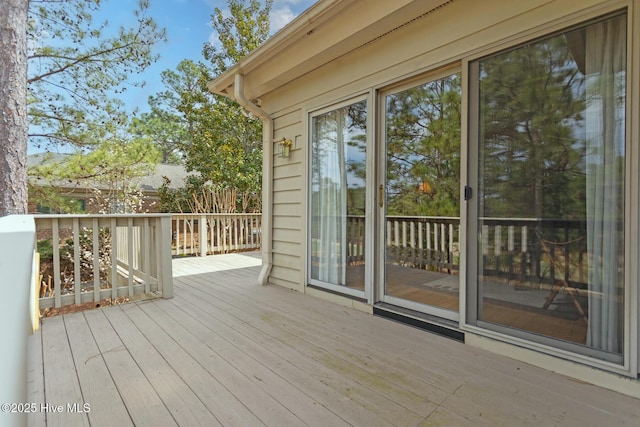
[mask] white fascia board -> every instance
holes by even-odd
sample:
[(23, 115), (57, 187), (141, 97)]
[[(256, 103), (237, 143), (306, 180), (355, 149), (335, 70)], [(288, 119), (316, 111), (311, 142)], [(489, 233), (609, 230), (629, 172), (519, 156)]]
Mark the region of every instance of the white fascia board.
[(418, 17), (455, 0), (398, 0), (391, 2), (384, 0), (328, 0), (319, 2), (277, 33), (245, 58), (214, 80), (208, 83), (208, 87), (211, 92), (233, 97), (234, 75), (239, 74), (245, 75), (245, 93), (248, 99), (258, 98), (281, 85), (315, 69), (386, 34)]

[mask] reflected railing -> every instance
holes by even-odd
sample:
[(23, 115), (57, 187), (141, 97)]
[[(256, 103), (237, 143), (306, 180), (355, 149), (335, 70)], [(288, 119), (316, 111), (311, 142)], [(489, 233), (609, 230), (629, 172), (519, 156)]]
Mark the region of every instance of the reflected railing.
[[(572, 287), (586, 288), (587, 279), (586, 222), (578, 220), (527, 218), (480, 218), (479, 244), (481, 274), (512, 281), (544, 283), (553, 284), (559, 280)], [(456, 217), (418, 216), (386, 216), (385, 225), (386, 263), (450, 274), (458, 274), (460, 266), (460, 219)], [(351, 265), (363, 261), (364, 255), (363, 251), (365, 238), (365, 216), (348, 215), (348, 240), (347, 263)]]
[(586, 222), (582, 220), (524, 218), (508, 219), (504, 218), (480, 218), (480, 249), (482, 257), (481, 272), (486, 276), (492, 276), (520, 282), (533, 282), (553, 284), (560, 280), (566, 286), (584, 288), (587, 282), (587, 260)]

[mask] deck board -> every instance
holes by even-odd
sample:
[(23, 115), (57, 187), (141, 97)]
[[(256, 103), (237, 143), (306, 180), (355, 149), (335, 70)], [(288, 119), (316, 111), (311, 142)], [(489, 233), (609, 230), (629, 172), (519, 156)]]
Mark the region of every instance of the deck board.
[(110, 406), (102, 405), (96, 405), (88, 414), (91, 426), (103, 426), (108, 427), (113, 425), (124, 426), (133, 425), (118, 391), (95, 341), (92, 336), (91, 331), (82, 313), (75, 313), (64, 318), (71, 350), (74, 358), (78, 378), (82, 392), (84, 402), (112, 402)]
[[(153, 386), (145, 376), (139, 365), (145, 363), (145, 360), (136, 361), (122, 341), (105, 315), (105, 311), (121, 310), (116, 305), (109, 310), (100, 309), (87, 311), (83, 313), (112, 378), (117, 387), (122, 400), (132, 420), (135, 425), (153, 425), (164, 426), (176, 424), (169, 411)], [(89, 402), (91, 406), (105, 404), (101, 402)], [(49, 375), (45, 371), (45, 376)]]
[[(303, 345), (298, 345), (291, 339), (287, 339), (283, 342), (274, 338), (268, 327), (262, 328), (256, 328), (253, 319), (239, 319), (215, 309), (211, 317), (213, 322), (221, 323), (229, 327), (224, 329), (227, 338), (235, 341), (250, 353), (259, 355), (260, 359), (269, 365), (279, 367), (282, 376), (292, 382), (296, 383), (301, 390), (347, 421), (361, 419), (365, 420), (369, 418), (373, 423), (380, 423), (380, 418), (371, 416), (381, 409), (381, 404), (385, 402), (372, 390), (361, 390), (358, 396), (349, 396), (349, 390), (357, 390), (360, 385), (354, 381), (344, 376), (336, 377), (335, 372), (304, 352)], [(198, 305), (199, 299), (185, 299), (194, 309), (199, 310), (199, 314), (206, 317), (206, 313)], [(363, 402), (365, 406), (353, 406), (356, 400)], [(404, 416), (405, 409), (398, 407), (398, 411)]]
[(197, 359), (190, 353), (189, 348), (185, 348), (170, 335), (172, 327), (168, 325), (170, 331), (165, 331), (159, 323), (155, 320), (164, 315), (164, 311), (156, 304), (149, 304), (145, 305), (129, 305), (122, 308), (137, 326), (144, 330), (146, 336), (180, 377), (187, 383), (202, 402), (216, 418), (219, 423), (228, 426), (259, 426), (263, 425), (253, 413), (224, 387), (206, 368), (206, 360)]
[[(257, 418), (264, 424), (279, 425), (292, 425), (301, 424), (300, 420), (290, 411), (269, 393), (263, 392), (257, 385), (258, 379), (237, 369), (233, 362), (223, 358), (205, 341), (211, 341), (207, 336), (211, 333), (189, 313), (176, 306), (173, 302), (164, 301), (154, 307), (167, 315), (157, 318), (157, 323), (194, 356), (205, 368), (215, 378), (237, 399), (244, 403)], [(191, 312), (191, 308), (186, 309)]]
[(67, 404), (77, 403), (83, 406), (84, 402), (71, 349), (69, 344), (64, 317), (53, 317), (46, 323), (46, 331), (42, 337), (45, 393), (46, 417), (47, 426), (59, 426), (63, 427), (74, 426), (89, 426), (88, 418), (86, 413), (71, 413), (66, 410)]
[[(27, 352), (28, 356), (27, 386), (29, 394), (30, 401), (39, 405), (40, 402), (45, 402), (44, 383), (44, 368), (42, 354), (42, 332), (39, 330), (28, 338), (27, 344), (28, 346)], [(39, 411), (36, 411), (27, 413), (27, 422), (30, 427), (42, 427), (46, 425), (45, 412)]]
[(257, 287), (260, 259), (256, 254), (233, 254), (174, 259), (175, 298), (138, 302), (45, 319), (42, 330), (31, 338), (29, 382), (32, 400), (58, 404), (90, 402), (90, 414), (39, 414), (29, 417), (29, 425), (119, 425), (330, 426), (351, 425), (355, 426), (598, 425), (640, 425), (640, 400), (576, 381), (561, 375), (422, 331), (417, 329), (276, 286)]
[(193, 391), (181, 378), (158, 351), (150, 342), (146, 336), (151, 332), (147, 330), (142, 333), (137, 324), (132, 322), (119, 305), (116, 309), (105, 310), (104, 313), (133, 359), (137, 361), (137, 365), (158, 395), (177, 424), (182, 426), (201, 425), (217, 426), (221, 425)]
[[(298, 324), (303, 317), (292, 318), (282, 311), (263, 306), (258, 300), (252, 302), (250, 297), (217, 294), (216, 297), (209, 296), (201, 290), (189, 303), (196, 305), (200, 301), (206, 301), (214, 306), (220, 301), (228, 307), (226, 313), (253, 324), (261, 333), (302, 353), (299, 357), (312, 359), (344, 377), (352, 379), (359, 387), (350, 386), (350, 389), (359, 390), (366, 386), (375, 393), (382, 384), (386, 387), (385, 399), (391, 401), (384, 406), (381, 415), (391, 421), (406, 420), (407, 424), (415, 423), (435, 409), (436, 404), (428, 401), (410, 389), (395, 385), (399, 376), (380, 374), (364, 368), (362, 364), (352, 362), (345, 357), (344, 346), (338, 342), (334, 349), (331, 344), (336, 342), (334, 333), (315, 326), (312, 318), (307, 315), (305, 324)], [(194, 292), (198, 289), (194, 286)]]

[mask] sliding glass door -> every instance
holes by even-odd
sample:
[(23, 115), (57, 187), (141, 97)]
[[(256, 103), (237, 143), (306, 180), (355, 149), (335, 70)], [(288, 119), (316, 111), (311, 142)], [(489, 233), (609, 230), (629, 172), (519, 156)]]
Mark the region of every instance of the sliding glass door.
[(366, 101), (361, 101), (312, 116), (311, 123), (310, 244), (309, 250), (310, 254), (310, 284), (315, 285), (358, 296), (364, 296), (366, 193), (366, 128), (367, 116)]
[(476, 162), (477, 184), (474, 208), (476, 215), (470, 234), (478, 238), (474, 249), (476, 283), (470, 290), (469, 317), (483, 327), (616, 362), (621, 362), (624, 346), (625, 272), (625, 166), (627, 151), (625, 143), (626, 109), (626, 16), (620, 15), (549, 37), (471, 63), (472, 118), (470, 132), (477, 140), (471, 143), (470, 162)]
[(460, 74), (456, 73), (418, 84), (409, 85), (384, 95), (384, 156), (382, 165), (384, 180), (379, 189), (383, 198), (381, 220), (377, 228), (383, 235), (381, 239), (384, 250), (383, 269), (383, 300), (404, 307), (456, 320), (459, 304), (459, 276), (460, 254), (459, 249), (460, 201), (460, 119), (461, 97)]

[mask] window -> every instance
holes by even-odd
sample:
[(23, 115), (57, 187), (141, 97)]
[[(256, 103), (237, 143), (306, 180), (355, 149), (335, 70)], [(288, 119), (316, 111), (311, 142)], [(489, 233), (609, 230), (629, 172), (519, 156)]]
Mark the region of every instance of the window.
[(311, 176), (310, 201), (311, 207), (310, 230), (310, 282), (321, 286), (331, 285), (355, 290), (359, 292), (364, 290), (365, 200), (366, 176), (366, 122), (367, 110), (365, 100), (311, 117)]
[(626, 16), (615, 16), (480, 60), (472, 65), (472, 78), (477, 86), (477, 126), (469, 131), (477, 135), (478, 165), (477, 229), (478, 241), (476, 256), (478, 282), (475, 318), (484, 327), (518, 335), (517, 330), (537, 341), (561, 340), (580, 347), (577, 351), (608, 360), (621, 361), (624, 346), (625, 186)]
[(39, 214), (57, 214), (80, 213), (86, 213), (86, 200), (82, 199), (76, 199), (68, 197), (61, 197), (57, 198), (54, 196), (45, 204), (38, 203), (35, 211)]

